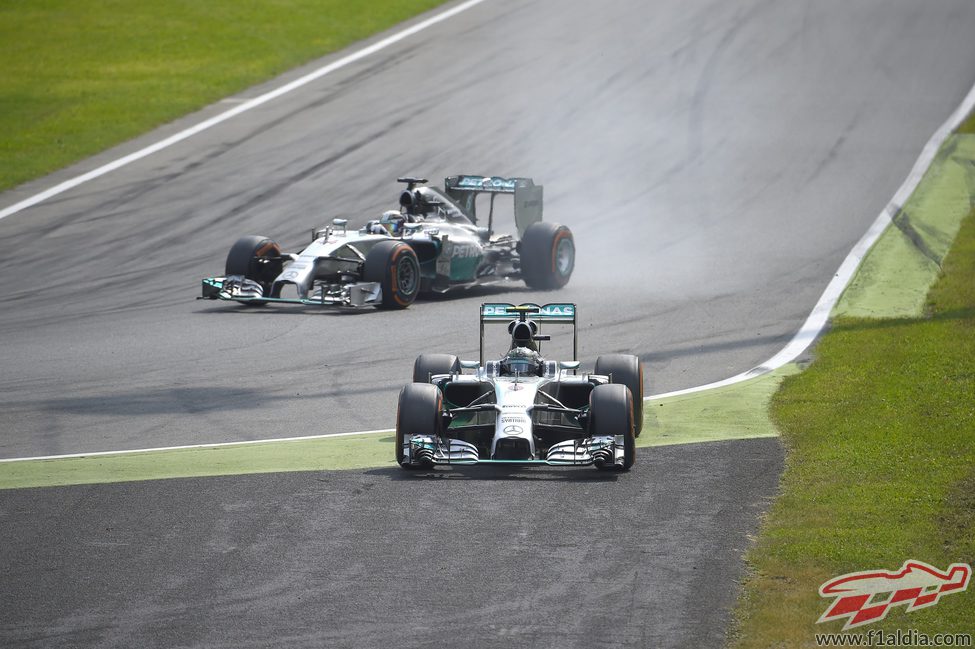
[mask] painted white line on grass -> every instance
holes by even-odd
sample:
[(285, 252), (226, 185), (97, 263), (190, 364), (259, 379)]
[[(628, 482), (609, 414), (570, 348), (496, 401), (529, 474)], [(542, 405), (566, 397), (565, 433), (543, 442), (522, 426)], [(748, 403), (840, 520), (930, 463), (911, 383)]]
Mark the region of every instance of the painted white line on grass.
[(68, 180), (1, 210), (0, 219), (17, 213), (76, 187), (169, 147), (221, 123), (308, 84), (320, 78), (379, 51), (484, 2), (486, 0), (468, 0), (364, 48), (335, 61), (278, 88), (257, 97), (147, 147), (111, 162), (91, 171)]
[(396, 432), (390, 429), (334, 433), (307, 436), (226, 442), (151, 448), (96, 452), (43, 456), (11, 458), (0, 459), (0, 464), (5, 463), (32, 461), (74, 459), (164, 452), (190, 450), (209, 449), (277, 443), (319, 440), (327, 438), (337, 437), (358, 436), (383, 433), (390, 434)]

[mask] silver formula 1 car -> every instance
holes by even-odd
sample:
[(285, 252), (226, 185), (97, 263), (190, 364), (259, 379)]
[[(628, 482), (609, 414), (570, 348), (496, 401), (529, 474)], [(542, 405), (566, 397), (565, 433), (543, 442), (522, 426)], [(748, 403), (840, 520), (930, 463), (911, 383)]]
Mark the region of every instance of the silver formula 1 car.
[[(346, 219), (334, 219), (331, 226), (313, 231), (311, 243), (301, 252), (285, 254), (273, 240), (262, 236), (245, 236), (235, 243), (227, 256), (224, 276), (203, 279), (201, 298), (231, 300), (246, 304), (285, 303), (355, 307), (406, 308), (421, 293), (442, 293), (456, 289), (519, 279), (534, 289), (559, 289), (567, 283), (574, 267), (575, 249), (571, 231), (563, 225), (542, 221), (542, 188), (528, 178), (509, 178), (460, 175), (446, 178), (444, 190), (426, 186), (426, 179), (409, 177), (397, 179), (407, 185), (400, 195), (400, 210), (389, 210), (357, 231), (348, 231)], [(500, 194), (513, 196), (517, 237), (493, 232), (495, 197)], [(489, 211), (482, 225), (477, 214), (477, 196), (490, 195)]]
[[(508, 464), (575, 466), (593, 465), (599, 469), (628, 471), (635, 461), (635, 437), (641, 433), (643, 421), (643, 368), (637, 356), (616, 353), (598, 357), (594, 372), (578, 374), (575, 304), (510, 304), (483, 304), (480, 309), (481, 347), (480, 361), (461, 361), (451, 354), (423, 354), (414, 361), (413, 381), (400, 391), (396, 429), (396, 461), (405, 469), (431, 468), (437, 465)], [(541, 325), (550, 322), (571, 325), (573, 333), (573, 360), (561, 362), (542, 358), (539, 346), (551, 336), (541, 334)], [(511, 346), (501, 359), (484, 362), (484, 325), (507, 323)]]

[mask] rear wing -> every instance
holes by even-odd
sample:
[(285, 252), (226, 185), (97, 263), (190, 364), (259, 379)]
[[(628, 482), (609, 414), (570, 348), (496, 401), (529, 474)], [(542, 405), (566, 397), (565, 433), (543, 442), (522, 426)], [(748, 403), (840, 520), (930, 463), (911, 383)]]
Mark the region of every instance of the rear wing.
[(519, 238), (523, 237), (525, 231), (531, 224), (542, 220), (543, 190), (542, 185), (535, 185), (532, 179), (519, 177), (505, 178), (496, 176), (490, 177), (475, 175), (458, 175), (445, 178), (444, 185), (446, 192), (476, 224), (477, 220), (476, 209), (476, 196), (481, 193), (490, 193), (491, 197), (488, 218), (488, 229), (492, 231), (494, 200), (497, 194), (512, 194), (514, 202), (514, 216)]
[(572, 324), (573, 346), (573, 361), (577, 360), (578, 353), (577, 344), (577, 334), (576, 303), (552, 303), (541, 305), (530, 303), (515, 305), (508, 303), (483, 303), (480, 308), (480, 353), (479, 362), (482, 367), (485, 361), (484, 356), (484, 330), (485, 324), (497, 323), (506, 324), (518, 321), (530, 320), (538, 324), (538, 334), (542, 331), (541, 323), (548, 322), (567, 324)]

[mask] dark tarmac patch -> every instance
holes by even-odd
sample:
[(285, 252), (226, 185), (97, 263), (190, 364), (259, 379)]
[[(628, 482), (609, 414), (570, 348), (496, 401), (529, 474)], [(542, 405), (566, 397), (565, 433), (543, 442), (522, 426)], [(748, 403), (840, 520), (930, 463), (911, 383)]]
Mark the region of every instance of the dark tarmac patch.
[(6, 647), (62, 646), (219, 647), (315, 646), (480, 647), (504, 646), (567, 647), (720, 646), (743, 567), (741, 559), (765, 503), (774, 495), (783, 455), (777, 438), (641, 449), (637, 468), (621, 475), (566, 469), (480, 471), (467, 468), (408, 475), (397, 469), (289, 473), (19, 490), (0, 492), (0, 540), (5, 556), (0, 575), (0, 644)]

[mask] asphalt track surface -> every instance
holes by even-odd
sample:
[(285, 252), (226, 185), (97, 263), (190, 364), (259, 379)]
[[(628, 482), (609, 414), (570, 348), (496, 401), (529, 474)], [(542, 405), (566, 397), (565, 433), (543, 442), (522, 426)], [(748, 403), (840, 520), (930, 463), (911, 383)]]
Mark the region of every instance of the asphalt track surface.
[[(32, 456), (386, 428), (392, 424), (396, 392), (423, 350), (476, 355), (476, 309), (483, 300), (578, 302), (583, 362), (605, 352), (636, 352), (645, 361), (651, 392), (664, 392), (724, 378), (769, 359), (796, 331), (843, 258), (904, 179), (923, 145), (975, 82), (975, 7), (964, 1), (894, 1), (585, 3), (491, 1), (154, 156), (0, 222), (0, 316), (0, 457)], [(782, 454), (773, 441), (645, 450), (632, 473), (611, 481), (556, 472), (486, 478), (451, 471), (439, 480), (405, 479), (388, 472), (306, 474), (8, 492), (0, 495), (4, 573), (0, 594), (2, 644), (213, 646), (265, 645), (456, 646), (456, 629), (465, 644), (539, 646), (711, 646), (720, 643), (756, 510), (772, 493)], [(456, 172), (532, 176), (546, 187), (545, 218), (572, 226), (580, 255), (570, 287), (552, 294), (512, 286), (419, 303), (403, 313), (248, 308), (192, 301), (201, 276), (220, 273), (227, 248), (240, 234), (267, 234), (291, 249), (302, 244), (311, 228), (339, 215), (359, 224), (395, 202), (397, 174), (419, 173), (435, 180)], [(4, 205), (228, 107), (225, 103), (50, 179), (2, 195)]]
[[(776, 439), (663, 448), (641, 465), (640, 477), (573, 471), (455, 471), (415, 476), (394, 468), (357, 472), (279, 474), (50, 489), (41, 500), (34, 489), (6, 493), (3, 540), (10, 548), (3, 582), (18, 584), (18, 597), (3, 602), (5, 646), (218, 647), (381, 647), (602, 647), (719, 646), (724, 633), (724, 609), (733, 603), (736, 564), (715, 558), (741, 553), (744, 536), (778, 478)], [(109, 520), (91, 515), (92, 507), (119, 512)], [(47, 537), (71, 542), (51, 545)]]

